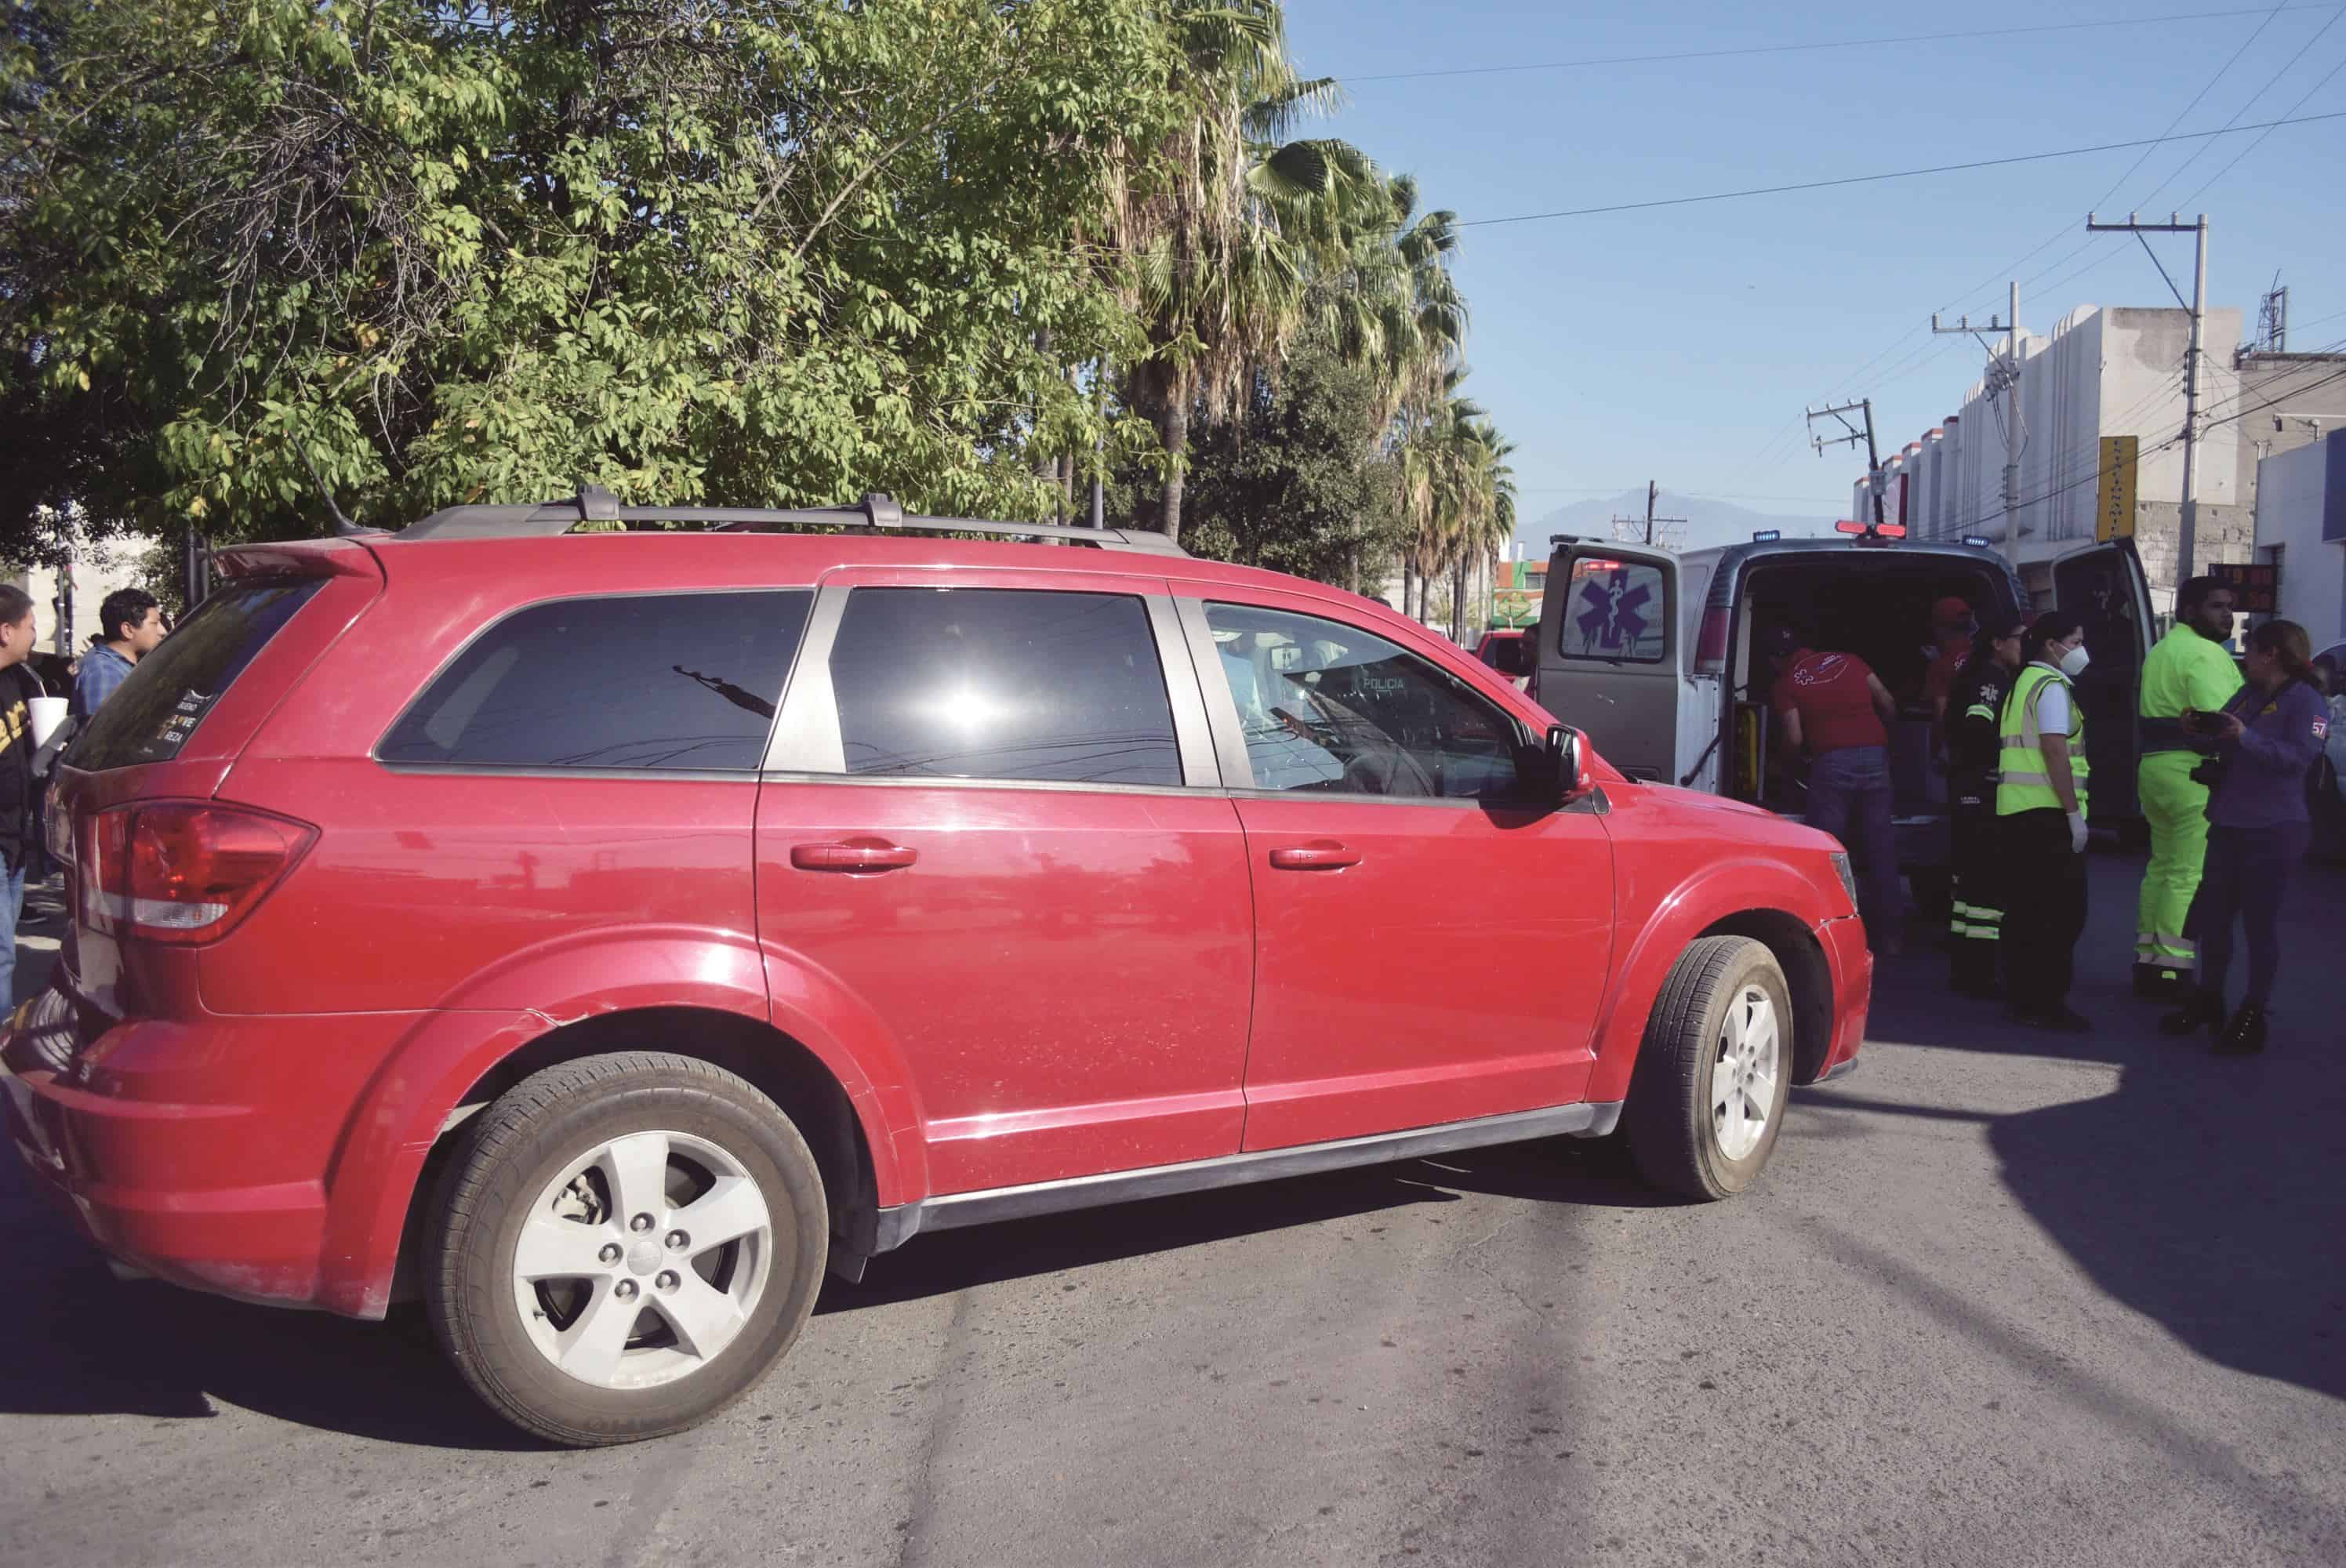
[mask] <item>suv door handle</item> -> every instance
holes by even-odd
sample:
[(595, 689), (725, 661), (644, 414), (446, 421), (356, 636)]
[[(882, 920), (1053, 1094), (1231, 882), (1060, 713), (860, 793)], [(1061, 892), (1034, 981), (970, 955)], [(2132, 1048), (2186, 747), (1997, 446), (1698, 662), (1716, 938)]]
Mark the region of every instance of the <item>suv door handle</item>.
[(1337, 870), (1360, 864), (1362, 859), (1361, 852), (1333, 840), (1318, 840), (1303, 845), (1273, 849), (1270, 853), (1270, 863), (1275, 869), (1296, 871)]
[(877, 871), (911, 867), (917, 860), (917, 850), (875, 839), (861, 839), (842, 842), (795, 844), (790, 852), (792, 867), (807, 871), (858, 872)]

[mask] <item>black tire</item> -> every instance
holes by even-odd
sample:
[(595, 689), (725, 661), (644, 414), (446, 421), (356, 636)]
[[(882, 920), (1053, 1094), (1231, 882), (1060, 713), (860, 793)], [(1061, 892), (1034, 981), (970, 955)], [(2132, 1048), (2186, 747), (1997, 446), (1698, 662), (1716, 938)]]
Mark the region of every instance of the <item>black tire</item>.
[[(1661, 989), (1640, 1044), (1623, 1123), (1631, 1155), (1647, 1180), (1697, 1201), (1716, 1201), (1745, 1191), (1758, 1179), (1781, 1127), (1795, 1057), (1794, 1020), (1787, 983), (1770, 951), (1756, 940), (1727, 936), (1700, 939), (1688, 947)], [(1729, 1009), (1754, 989), (1771, 1003), (1778, 1037), (1773, 1091), (1757, 1143), (1739, 1157), (1729, 1157), (1720, 1142), (1711, 1093)]]
[[(749, 1391), (790, 1349), (811, 1310), (826, 1267), (829, 1227), (822, 1179), (804, 1140), (782, 1111), (750, 1084), (706, 1062), (674, 1054), (630, 1052), (590, 1057), (545, 1069), (518, 1084), (466, 1125), (437, 1192), (423, 1273), (426, 1306), (436, 1339), (466, 1381), (496, 1411), (523, 1429), (560, 1444), (583, 1448), (674, 1434), (703, 1421)], [(704, 1366), (651, 1388), (607, 1388), (572, 1378), (534, 1344), (515, 1289), (515, 1259), (522, 1228), (539, 1193), (600, 1143), (650, 1130), (704, 1140), (733, 1161), (764, 1198), (771, 1239), (762, 1290), (732, 1337)]]

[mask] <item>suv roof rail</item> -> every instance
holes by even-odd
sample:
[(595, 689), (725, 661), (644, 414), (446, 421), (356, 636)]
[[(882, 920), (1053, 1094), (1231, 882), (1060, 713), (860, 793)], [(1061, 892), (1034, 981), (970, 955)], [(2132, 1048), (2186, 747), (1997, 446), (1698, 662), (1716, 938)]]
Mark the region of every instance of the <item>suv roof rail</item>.
[(1178, 545), (1152, 531), (1086, 527), (907, 514), (894, 499), (882, 492), (867, 493), (859, 504), (834, 507), (786, 509), (696, 506), (621, 506), (608, 489), (588, 484), (569, 499), (533, 504), (464, 505), (441, 510), (407, 526), (393, 536), (409, 540), (549, 537), (570, 534), (582, 523), (699, 523), (714, 532), (779, 532), (805, 527), (858, 528), (886, 532), (974, 534), (1002, 537), (1061, 541), (1096, 547), (1187, 556)]

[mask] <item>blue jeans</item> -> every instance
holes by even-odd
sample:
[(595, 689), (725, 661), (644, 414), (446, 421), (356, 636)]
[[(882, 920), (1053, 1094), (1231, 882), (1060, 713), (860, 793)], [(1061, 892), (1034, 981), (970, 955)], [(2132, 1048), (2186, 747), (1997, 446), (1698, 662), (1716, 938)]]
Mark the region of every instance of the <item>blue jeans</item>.
[(26, 869), (23, 865), (7, 868), (5, 883), (0, 883), (0, 1011), (14, 1009), (15, 1000), (14, 989), (16, 961), (16, 931), (23, 905)]
[(1829, 751), (1814, 759), (1810, 770), (1806, 823), (1838, 839), (1851, 854), (1861, 890), (1860, 902), (1871, 944), (1878, 947), (1896, 933), (1902, 914), (1892, 818), (1892, 792), (1887, 748), (1880, 747), (1855, 747)]

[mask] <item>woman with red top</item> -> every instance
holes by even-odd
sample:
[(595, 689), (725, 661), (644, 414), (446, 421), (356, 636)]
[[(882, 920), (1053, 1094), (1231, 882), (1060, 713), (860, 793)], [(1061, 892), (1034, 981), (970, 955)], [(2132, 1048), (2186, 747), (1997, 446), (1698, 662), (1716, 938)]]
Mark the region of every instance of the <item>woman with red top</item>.
[(1815, 650), (1787, 633), (1779, 635), (1795, 644), (1789, 665), (1776, 681), (1771, 702), (1789, 745), (1810, 757), (1807, 824), (1839, 838), (1851, 851), (1861, 875), (1862, 906), (1871, 946), (1887, 954), (1901, 952), (1898, 923), (1901, 918), (1887, 731), (1895, 718), (1895, 705), (1882, 680), (1863, 660), (1849, 653)]

